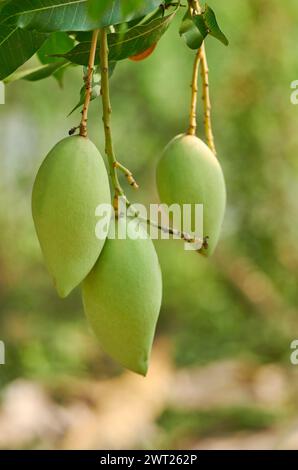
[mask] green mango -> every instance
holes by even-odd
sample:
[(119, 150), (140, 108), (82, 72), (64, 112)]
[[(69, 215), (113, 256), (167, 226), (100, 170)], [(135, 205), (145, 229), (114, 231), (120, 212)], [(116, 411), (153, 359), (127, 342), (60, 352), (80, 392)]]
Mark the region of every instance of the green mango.
[(32, 196), (32, 212), (36, 230), (48, 270), (52, 276), (59, 295), (64, 298), (83, 280), (93, 267), (99, 256), (106, 240), (100, 240), (96, 237), (95, 230), (97, 220), (95, 214), (96, 207), (102, 203), (111, 204), (111, 199), (108, 176), (102, 157), (93, 143), (86, 138), (78, 136), (66, 138), (59, 142), (45, 158), (37, 174), (34, 184)]
[[(83, 303), (87, 318), (95, 334), (104, 350), (123, 366), (137, 373), (145, 376), (148, 369), (148, 364), (161, 304), (162, 294), (162, 282), (160, 268), (157, 255), (153, 244), (143, 227), (139, 227), (141, 235), (147, 238), (108, 239), (97, 263), (83, 283)], [(137, 227), (135, 218), (129, 221), (129, 229), (123, 226), (124, 222), (121, 218), (117, 224), (123, 233), (131, 229), (134, 231)]]
[[(160, 200), (164, 203), (169, 205), (178, 203), (181, 207), (184, 204), (203, 204), (203, 236), (208, 237), (208, 247), (203, 246), (199, 252), (208, 256), (214, 252), (219, 238), (225, 211), (226, 201), (226, 188), (223, 173), (220, 165), (217, 159), (207, 145), (196, 136), (183, 134), (175, 137), (166, 147), (157, 166), (157, 184)], [(194, 215), (194, 208), (191, 215)]]

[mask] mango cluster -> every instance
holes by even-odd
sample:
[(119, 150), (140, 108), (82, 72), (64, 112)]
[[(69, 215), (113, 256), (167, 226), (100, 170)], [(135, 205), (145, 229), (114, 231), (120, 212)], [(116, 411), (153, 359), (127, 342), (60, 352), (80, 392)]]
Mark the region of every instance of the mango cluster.
[[(60, 297), (66, 297), (76, 286), (81, 285), (85, 312), (90, 325), (105, 351), (125, 367), (139, 374), (146, 375), (156, 326), (162, 301), (162, 279), (157, 255), (153, 243), (136, 218), (130, 219), (129, 226), (120, 217), (116, 222), (118, 230), (131, 233), (132, 225), (138, 225), (139, 237), (114, 238), (98, 239), (96, 235), (96, 209), (99, 204), (111, 204), (111, 196), (109, 178), (102, 157), (95, 145), (85, 137), (77, 136), (64, 139), (55, 146), (42, 163), (35, 180), (32, 197), (32, 211), (36, 230), (46, 264)], [(202, 204), (204, 212), (204, 236), (209, 242), (201, 247), (201, 253), (208, 256), (213, 253), (218, 241), (225, 211), (226, 195), (224, 176), (219, 162), (207, 145), (196, 136), (182, 134), (174, 138), (166, 147), (157, 166), (157, 185), (161, 201), (169, 205), (174, 204)]]
[(35, 180), (32, 196), (32, 212), (36, 230), (47, 268), (51, 275), (59, 295), (64, 298), (78, 285), (82, 284), (83, 300), (86, 315), (96, 335), (106, 352), (125, 367), (146, 376), (155, 329), (161, 305), (162, 283), (159, 262), (151, 239), (144, 237), (136, 239), (111, 239), (101, 240), (96, 237), (95, 231), (96, 223), (95, 212), (98, 204), (111, 204), (111, 197), (108, 175), (101, 155), (94, 144), (85, 137), (76, 136), (64, 139), (55, 146), (42, 163)]

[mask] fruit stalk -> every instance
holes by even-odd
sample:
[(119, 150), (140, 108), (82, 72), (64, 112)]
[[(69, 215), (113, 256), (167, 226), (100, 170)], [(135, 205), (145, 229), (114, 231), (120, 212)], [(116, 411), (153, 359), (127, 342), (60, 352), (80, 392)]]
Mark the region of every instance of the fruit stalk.
[(88, 112), (91, 99), (92, 87), (92, 80), (94, 68), (95, 57), (97, 44), (98, 40), (99, 31), (98, 29), (93, 32), (91, 45), (89, 58), (87, 74), (85, 78), (86, 92), (84, 104), (82, 112), (82, 116), (80, 126), (80, 135), (83, 137), (87, 137), (87, 130)]
[[(165, 233), (167, 233), (173, 236), (175, 236), (184, 241), (188, 243), (197, 243), (204, 247), (208, 246), (208, 237), (202, 238), (198, 238), (194, 237), (188, 233), (168, 226), (163, 226), (149, 219), (146, 219), (146, 224), (155, 227), (159, 230)], [(138, 217), (140, 221), (142, 218)]]
[(108, 158), (108, 159), (112, 181), (115, 191), (115, 196), (114, 201), (115, 203), (119, 196), (124, 196), (124, 192), (119, 182), (117, 171), (117, 161), (114, 150), (112, 137), (111, 124), (111, 117), (112, 111), (110, 98), (109, 81), (109, 62), (108, 57), (109, 53), (107, 37), (107, 30), (103, 27), (100, 31), (100, 58), (101, 80), (101, 92), (103, 111), (103, 118), (105, 137), (105, 152)]
[(114, 163), (115, 168), (117, 168), (124, 173), (129, 185), (133, 187), (135, 189), (139, 189), (139, 186), (133, 176), (133, 175), (129, 169), (128, 169), (123, 165), (120, 162), (116, 161), (115, 165)]
[[(191, 87), (192, 92), (191, 95), (191, 102), (189, 124), (189, 128), (187, 133), (190, 135), (196, 135), (197, 125), (197, 116), (196, 112), (197, 108), (198, 86), (198, 81), (200, 58), (201, 60), (200, 52), (200, 48), (196, 54), (193, 67), (193, 73)], [(195, 13), (200, 14), (201, 12), (201, 8), (198, 0), (189, 0), (189, 6), (191, 14)]]
[[(190, 123), (188, 133), (190, 135), (196, 135), (196, 125), (197, 127), (196, 118), (197, 96), (198, 90), (197, 86), (198, 78), (198, 67), (200, 66), (202, 81), (202, 97), (204, 108), (204, 126), (207, 143), (209, 147), (216, 157), (216, 149), (215, 145), (211, 119), (211, 104), (209, 86), (209, 71), (205, 46), (205, 43), (203, 42), (196, 55), (194, 63), (192, 86), (192, 92), (190, 116)], [(201, 14), (202, 10), (199, 0), (190, 0), (189, 5), (192, 13)]]
[[(141, 217), (138, 211), (135, 211), (133, 215), (135, 217), (140, 221), (144, 222), (149, 226), (155, 227), (160, 231), (176, 237), (188, 243), (197, 243), (204, 247), (208, 247), (208, 237), (200, 238), (195, 237), (185, 231), (181, 231), (172, 227), (162, 225), (154, 221), (149, 218), (145, 218)], [(127, 205), (132, 211), (134, 206), (129, 203)]]
[(202, 90), (203, 88), (202, 97), (204, 105), (204, 124), (207, 143), (209, 147), (216, 157), (216, 150), (212, 128), (211, 117), (211, 104), (209, 86), (209, 71), (207, 59), (205, 46), (204, 41), (199, 51), (200, 59), (200, 65), (202, 81)]
[(114, 208), (117, 215), (118, 211), (118, 198), (123, 197), (127, 200), (124, 192), (119, 182), (117, 170), (118, 168), (123, 171), (129, 183), (136, 189), (138, 189), (138, 185), (133, 177), (132, 173), (125, 167), (117, 161), (114, 150), (111, 127), (111, 117), (112, 111), (110, 98), (109, 81), (109, 61), (108, 57), (109, 53), (107, 35), (107, 30), (103, 27), (100, 31), (100, 58), (101, 80), (101, 92), (103, 112), (103, 118), (105, 138), (105, 152), (107, 156), (109, 164), (111, 177), (115, 192), (114, 197)]
[(191, 95), (191, 101), (190, 112), (188, 134), (193, 136), (196, 135), (197, 125), (197, 117), (196, 113), (197, 107), (198, 87), (198, 83), (199, 67), (201, 55), (200, 54), (200, 49), (199, 49), (196, 54), (193, 69), (193, 73), (191, 87), (192, 92)]

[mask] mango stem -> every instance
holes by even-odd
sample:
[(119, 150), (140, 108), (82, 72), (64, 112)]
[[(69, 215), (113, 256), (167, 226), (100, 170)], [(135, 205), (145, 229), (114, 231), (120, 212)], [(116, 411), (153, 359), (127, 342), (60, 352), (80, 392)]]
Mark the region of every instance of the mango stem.
[(204, 42), (199, 50), (200, 58), (200, 65), (202, 81), (202, 97), (204, 105), (204, 125), (207, 143), (210, 148), (216, 157), (217, 156), (212, 127), (211, 116), (211, 102), (210, 98), (209, 77), (209, 71), (206, 53)]
[(101, 92), (103, 112), (103, 119), (105, 138), (105, 152), (107, 156), (110, 169), (110, 173), (115, 193), (114, 196), (114, 208), (117, 214), (118, 210), (118, 198), (122, 196), (129, 203), (119, 182), (117, 170), (121, 170), (125, 175), (130, 185), (137, 189), (139, 187), (134, 178), (131, 171), (118, 162), (115, 154), (112, 137), (111, 122), (112, 109), (111, 105), (109, 83), (109, 54), (107, 34), (107, 30), (103, 27), (100, 31), (100, 58), (101, 80)]
[(192, 92), (191, 93), (191, 102), (189, 120), (189, 125), (188, 132), (186, 132), (190, 135), (196, 135), (197, 125), (197, 109), (198, 87), (198, 78), (199, 72), (200, 54), (200, 50), (198, 50), (196, 54), (194, 63), (193, 68), (193, 73), (191, 87)]
[(95, 58), (96, 51), (99, 31), (98, 29), (93, 32), (92, 37), (90, 52), (88, 66), (87, 74), (84, 79), (86, 88), (85, 99), (82, 112), (82, 116), (80, 126), (80, 134), (83, 138), (88, 136), (87, 130), (88, 112), (91, 99), (92, 89), (92, 80), (94, 68)]
[[(211, 116), (211, 106), (209, 82), (209, 71), (205, 46), (205, 43), (203, 42), (197, 54), (194, 66), (194, 74), (192, 87), (193, 91), (192, 96), (192, 105), (190, 117), (190, 123), (189, 134), (195, 135), (196, 129), (196, 116), (195, 116), (197, 101), (197, 91), (196, 86), (198, 77), (195, 74), (196, 67), (200, 64), (201, 75), (202, 79), (202, 97), (204, 108), (204, 126), (207, 144), (216, 157), (217, 156), (212, 127)], [(200, 0), (189, 0), (190, 7), (193, 13), (201, 14), (202, 10), (200, 4)]]

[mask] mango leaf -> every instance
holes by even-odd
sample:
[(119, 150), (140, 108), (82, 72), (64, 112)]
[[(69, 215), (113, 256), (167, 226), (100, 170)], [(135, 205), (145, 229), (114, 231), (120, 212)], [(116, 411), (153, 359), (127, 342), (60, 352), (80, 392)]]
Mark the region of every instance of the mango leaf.
[(209, 31), (208, 27), (206, 25), (204, 18), (202, 14), (198, 15), (194, 15), (192, 18), (192, 20), (196, 27), (197, 27), (201, 34), (204, 38), (208, 35)]
[(67, 33), (63, 32), (53, 32), (48, 38), (39, 50), (37, 54), (39, 59), (41, 63), (46, 64), (57, 62), (58, 59), (52, 56), (52, 55), (56, 53), (60, 54), (65, 53), (69, 51), (73, 48), (75, 42)]
[[(203, 30), (199, 29), (195, 21), (195, 19), (197, 20), (199, 16), (201, 20), (201, 15), (192, 16), (189, 9), (182, 20), (179, 31), (180, 36), (182, 36), (185, 41), (187, 45), (190, 49), (199, 49), (208, 33), (208, 29)], [(204, 24), (204, 19), (203, 22)]]
[[(98, 28), (131, 20), (154, 9), (158, 3), (157, 0), (152, 0), (145, 2), (142, 8), (126, 13), (120, 8), (120, 2), (127, 0), (115, 0), (109, 3), (111, 7), (106, 10), (102, 15), (92, 18), (88, 13), (88, 0), (10, 0), (9, 4), (5, 4), (1, 12), (1, 16), (0, 25), (5, 24), (16, 25), (24, 29), (36, 30), (41, 32), (70, 31), (91, 31)], [(99, 4), (104, 0), (98, 0)]]
[(208, 29), (209, 34), (217, 39), (227, 46), (229, 42), (227, 38), (221, 30), (218, 24), (214, 11), (206, 4), (205, 9), (202, 15), (206, 26)]
[(47, 78), (51, 76), (60, 69), (64, 68), (68, 65), (68, 61), (61, 61), (53, 63), (42, 65), (38, 67), (32, 69), (19, 71), (14, 73), (7, 77), (3, 82), (7, 84), (19, 80), (36, 81), (41, 80)]
[[(164, 16), (164, 10), (160, 6), (154, 10), (146, 15), (132, 20), (121, 23), (116, 25), (110, 26), (110, 33), (123, 33), (132, 28), (138, 25), (145, 24), (155, 19), (160, 18)], [(75, 33), (75, 37), (78, 42), (84, 42), (91, 41), (92, 35), (92, 31), (82, 31)]]
[(139, 16), (143, 16), (152, 10), (154, 10), (161, 2), (161, 0), (89, 0), (88, 4), (88, 8), (91, 18), (99, 18), (108, 11), (115, 12), (118, 10), (120, 14), (122, 14), (125, 21), (133, 14)]
[(0, 80), (2, 80), (8, 76), (27, 61), (42, 45), (46, 39), (47, 35), (38, 33), (34, 31), (25, 31), (19, 28), (15, 25), (8, 25), (1, 24), (1, 15), (0, 17)]
[[(70, 37), (67, 33), (63, 32), (55, 32), (50, 34), (48, 38), (42, 46), (37, 53), (38, 58), (42, 64), (53, 64), (59, 62), (61, 63), (61, 59), (56, 58), (51, 55), (57, 53), (63, 53), (67, 52), (73, 48), (75, 42), (74, 39)], [(57, 67), (56, 71), (54, 66), (53, 67), (53, 71), (51, 75), (56, 79), (60, 87), (63, 87), (63, 82), (64, 74), (68, 67)], [(50, 72), (50, 67), (48, 69)]]
[(7, 4), (9, 0), (0, 0), (0, 12), (5, 5), (6, 4)]
[[(152, 21), (146, 24), (137, 26), (130, 29), (123, 33), (108, 33), (109, 57), (109, 61), (117, 61), (125, 59), (131, 56), (136, 55), (142, 52), (158, 41), (168, 28), (175, 15), (176, 11), (167, 16)], [(63, 57), (74, 63), (82, 65), (87, 65), (90, 48), (90, 41), (79, 43), (71, 52), (57, 56)], [(96, 63), (99, 63), (99, 51), (100, 47), (98, 44), (98, 50), (96, 56)]]

